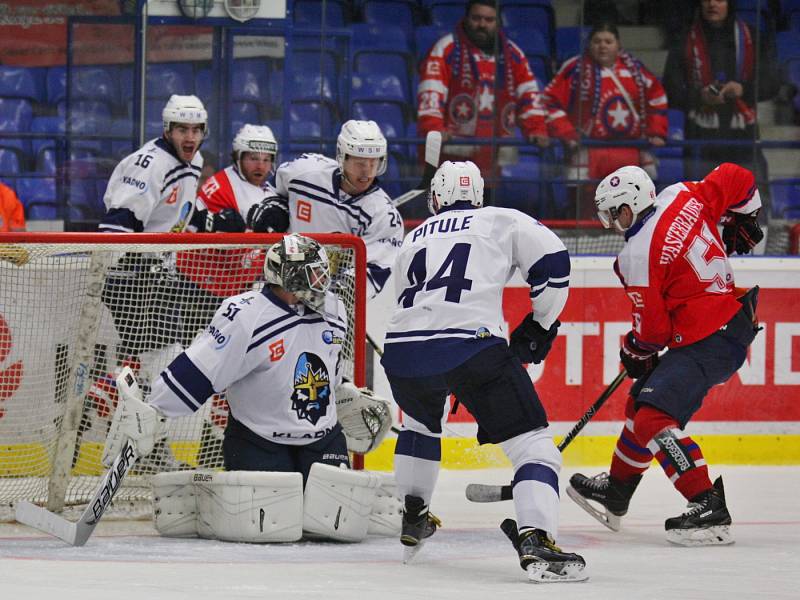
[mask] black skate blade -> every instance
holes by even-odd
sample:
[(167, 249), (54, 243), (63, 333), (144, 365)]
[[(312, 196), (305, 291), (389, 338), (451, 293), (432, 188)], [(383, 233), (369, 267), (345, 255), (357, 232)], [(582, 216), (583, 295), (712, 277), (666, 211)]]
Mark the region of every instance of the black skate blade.
[(621, 527), (621, 517), (608, 512), (604, 507), (602, 511), (598, 509), (585, 498), (578, 493), (572, 486), (567, 486), (566, 491), (569, 497), (595, 519), (609, 529), (615, 532), (619, 531)]

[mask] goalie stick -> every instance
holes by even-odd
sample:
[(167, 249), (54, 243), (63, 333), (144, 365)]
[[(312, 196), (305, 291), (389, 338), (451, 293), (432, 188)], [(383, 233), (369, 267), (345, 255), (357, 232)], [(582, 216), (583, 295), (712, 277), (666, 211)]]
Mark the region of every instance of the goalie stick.
[(72, 522), (55, 513), (26, 501), (19, 502), (16, 506), (15, 515), (17, 521), (58, 538), (73, 546), (83, 546), (90, 536), (118, 490), (125, 476), (139, 457), (135, 443), (128, 440), (107, 472), (88, 505), (77, 522)]
[(418, 197), (423, 193), (427, 193), (434, 175), (439, 165), (442, 141), (442, 136), (440, 131), (431, 131), (427, 133), (425, 143), (425, 162), (423, 176), (419, 184), (415, 188), (404, 193), (392, 201), (396, 208)]
[[(558, 445), (558, 449), (561, 453), (573, 440), (621, 384), (628, 374), (623, 369), (592, 405), (587, 410)], [(481, 503), (503, 501), (512, 499), (512, 485), (468, 484), (464, 493), (469, 501)]]

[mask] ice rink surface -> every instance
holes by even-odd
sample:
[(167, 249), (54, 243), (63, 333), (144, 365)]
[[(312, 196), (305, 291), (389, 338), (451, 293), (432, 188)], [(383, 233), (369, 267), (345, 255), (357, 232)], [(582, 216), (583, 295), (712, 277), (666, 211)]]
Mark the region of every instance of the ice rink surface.
[[(195, 539), (170, 539), (158, 537), (150, 522), (103, 521), (85, 546), (77, 549), (20, 525), (0, 524), (0, 599), (19, 600), (161, 599), (166, 598), (207, 599), (266, 598), (331, 600), (418, 599), (484, 600), (526, 598), (589, 599), (796, 599), (800, 596), (800, 467), (711, 467), (712, 476), (723, 474), (736, 544), (722, 547), (684, 548), (670, 545), (664, 538), (663, 519), (685, 512), (685, 503), (657, 467), (647, 472), (618, 533), (610, 532), (575, 505), (562, 491), (573, 469), (562, 472), (561, 530), (557, 542), (566, 550), (583, 554), (592, 575), (587, 583), (529, 584), (513, 549), (497, 525), (514, 511), (511, 503), (472, 504), (463, 497), (468, 482), (504, 483), (511, 474), (507, 470), (442, 471), (431, 510), (443, 520), (443, 526), (421, 551), (413, 565), (402, 565), (399, 540), (372, 537), (362, 544), (311, 543), (264, 545), (235, 544)], [(583, 468), (584, 474), (596, 474), (598, 468)]]

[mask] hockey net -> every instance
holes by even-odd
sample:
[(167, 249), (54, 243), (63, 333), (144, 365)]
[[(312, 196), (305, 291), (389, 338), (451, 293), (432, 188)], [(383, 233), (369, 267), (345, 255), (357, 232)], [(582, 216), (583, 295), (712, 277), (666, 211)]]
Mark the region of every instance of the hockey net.
[[(14, 503), (25, 500), (75, 514), (89, 501), (105, 470), (99, 460), (117, 400), (115, 375), (124, 364), (133, 367), (146, 394), (157, 374), (206, 327), (225, 297), (262, 288), (264, 250), (282, 236), (249, 234), (0, 234), (0, 521), (13, 520)], [(153, 474), (169, 470), (222, 467), (222, 435), (228, 417), (224, 395), (215, 395), (193, 416), (170, 420), (167, 440), (135, 467), (114, 499), (114, 516), (136, 518), (150, 513), (149, 479)], [(365, 385), (365, 248), (361, 239), (345, 234), (311, 235), (325, 246), (330, 258), (333, 286), (347, 307), (350, 330), (341, 350), (344, 373), (358, 385)]]

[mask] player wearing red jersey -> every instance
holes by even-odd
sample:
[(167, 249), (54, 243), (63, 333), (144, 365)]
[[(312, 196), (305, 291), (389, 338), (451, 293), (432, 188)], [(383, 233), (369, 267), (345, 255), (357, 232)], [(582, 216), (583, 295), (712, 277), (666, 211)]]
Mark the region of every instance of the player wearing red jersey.
[[(755, 316), (758, 287), (737, 298), (729, 255), (748, 253), (763, 237), (756, 218), (762, 202), (751, 171), (726, 162), (700, 182), (685, 182), (671, 185), (656, 196), (652, 179), (639, 167), (628, 166), (617, 170), (602, 180), (594, 196), (599, 218), (606, 228), (613, 226), (625, 236), (626, 243), (613, 266), (632, 304), (632, 329), (626, 336), (619, 356), (629, 376), (635, 379), (625, 409), (626, 420), (613, 456), (610, 471), (590, 478), (578, 473), (571, 478), (567, 494), (594, 517), (615, 531), (644, 472), (655, 457), (678, 491), (690, 502), (688, 512), (665, 521), (667, 540), (682, 545), (730, 544), (733, 540), (721, 476), (712, 485), (702, 450), (683, 430), (711, 388), (728, 380), (740, 367), (759, 328)], [(722, 239), (716, 226), (724, 222)], [(600, 503), (600, 510), (588, 501)]]

